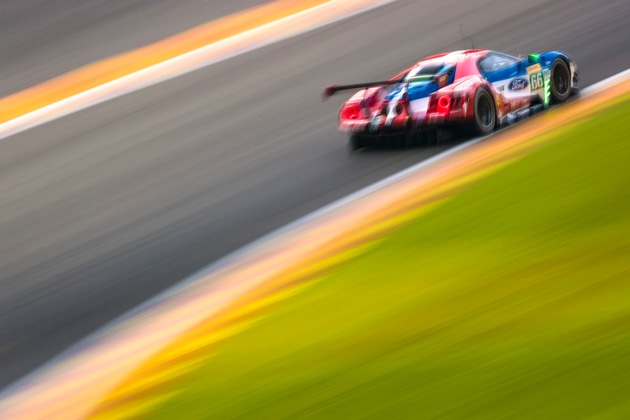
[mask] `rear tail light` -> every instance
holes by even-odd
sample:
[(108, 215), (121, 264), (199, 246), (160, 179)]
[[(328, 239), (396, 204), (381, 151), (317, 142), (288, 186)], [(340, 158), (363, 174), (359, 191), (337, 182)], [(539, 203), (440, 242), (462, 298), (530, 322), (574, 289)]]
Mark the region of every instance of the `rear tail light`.
[(451, 104), (451, 100), (450, 96), (445, 95), (438, 97), (437, 106), (437, 112), (444, 113), (448, 112), (450, 109)]
[(351, 104), (347, 104), (342, 110), (341, 113), (341, 117), (342, 119), (351, 120), (355, 120), (360, 118), (361, 116), (361, 110), (359, 105), (355, 103)]

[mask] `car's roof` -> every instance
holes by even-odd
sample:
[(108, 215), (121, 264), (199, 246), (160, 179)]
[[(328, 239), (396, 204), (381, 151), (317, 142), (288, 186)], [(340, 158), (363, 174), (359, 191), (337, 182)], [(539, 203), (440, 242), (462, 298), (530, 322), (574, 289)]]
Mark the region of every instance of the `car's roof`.
[(487, 50), (474, 50), (460, 50), (456, 51), (437, 54), (424, 58), (417, 63), (417, 65), (425, 64), (425, 63), (433, 61), (438, 61), (443, 62), (446, 64), (451, 64), (455, 65), (462, 61), (475, 60), (484, 56), (491, 51)]
[(476, 63), (478, 59), (492, 51), (488, 50), (468, 49), (470, 50), (461, 50), (441, 53), (426, 57), (422, 59), (410, 67), (393, 76), (390, 80), (397, 80), (405, 76), (418, 67), (429, 64), (433, 61), (436, 63), (450, 64), (456, 66), (456, 79), (462, 77), (475, 74), (478, 74)]

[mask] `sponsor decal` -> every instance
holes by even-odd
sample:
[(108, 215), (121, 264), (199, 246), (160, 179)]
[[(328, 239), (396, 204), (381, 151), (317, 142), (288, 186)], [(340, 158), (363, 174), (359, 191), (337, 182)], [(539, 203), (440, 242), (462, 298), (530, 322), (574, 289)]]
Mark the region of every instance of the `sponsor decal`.
[(516, 78), (511, 81), (508, 86), (508, 89), (514, 91), (522, 90), (526, 88), (527, 88), (528, 84), (529, 84), (526, 78)]
[(505, 86), (504, 85), (500, 85), (496, 87), (497, 91), (500, 92), (504, 92), (505, 88)]
[(448, 80), (448, 73), (445, 74), (441, 75), (440, 75), (437, 80), (438, 85), (440, 88), (446, 85), (446, 84)]
[(540, 72), (542, 69), (540, 64), (538, 62), (537, 64), (527, 67), (526, 70), (528, 74), (533, 73)]

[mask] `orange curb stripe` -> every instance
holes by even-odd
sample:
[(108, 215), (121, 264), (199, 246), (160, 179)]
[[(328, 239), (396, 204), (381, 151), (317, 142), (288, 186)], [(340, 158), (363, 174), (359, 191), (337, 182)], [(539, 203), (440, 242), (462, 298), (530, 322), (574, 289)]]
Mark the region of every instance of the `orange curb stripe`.
[[(630, 77), (615, 86), (545, 113), (460, 154), (449, 157), (440, 164), (429, 167), (417, 176), (393, 186), (379, 193), (379, 198), (358, 205), (351, 210), (356, 221), (349, 226), (327, 226), (344, 233), (309, 255), (289, 266), (269, 281), (233, 302), (220, 313), (209, 318), (170, 344), (128, 376), (126, 380), (106, 396), (89, 416), (95, 418), (126, 417), (124, 413), (133, 412), (139, 407), (144, 414), (176, 394), (185, 385), (182, 381), (190, 371), (186, 367), (212, 357), (210, 350), (220, 344), (222, 340), (241, 331), (264, 316), (264, 309), (299, 292), (306, 287), (325, 276), (327, 271), (364, 250), (393, 228), (399, 227), (410, 219), (426, 214), (460, 189), (497, 170), (554, 139), (555, 134), (566, 126), (630, 98)], [(356, 220), (355, 216), (362, 214), (363, 218)]]
[(88, 65), (7, 97), (0, 99), (0, 124), (103, 84), (210, 44), (329, 2), (331, 0), (277, 0), (260, 6), (215, 20), (192, 29), (141, 48)]

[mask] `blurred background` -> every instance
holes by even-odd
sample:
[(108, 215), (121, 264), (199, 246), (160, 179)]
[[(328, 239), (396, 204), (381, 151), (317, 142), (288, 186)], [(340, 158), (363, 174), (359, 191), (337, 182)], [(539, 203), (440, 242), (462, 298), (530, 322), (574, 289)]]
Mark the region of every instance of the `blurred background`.
[[(383, 150), (348, 156), (344, 137), (336, 131), (336, 113), (344, 94), (322, 103), (319, 95), (325, 85), (379, 80), (391, 76), (424, 56), (471, 46), (462, 40), (460, 25), (476, 46), (517, 55), (558, 49), (568, 52), (579, 65), (581, 86), (589, 85), (630, 67), (630, 6), (626, 0), (454, 1), (401, 0), (90, 108), (0, 141), (0, 388), (10, 384), (100, 326), (218, 258), (307, 213), (453, 146), (449, 144), (408, 150)], [(150, 0), (5, 0), (0, 3), (0, 96), (7, 96), (87, 64), (143, 46), (201, 24), (261, 4), (265, 1)]]

